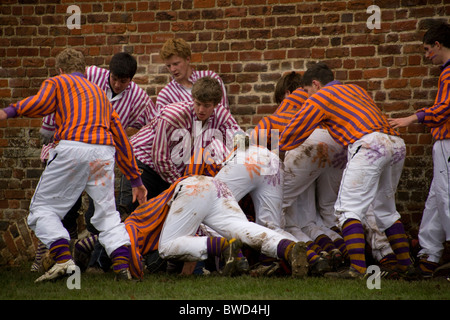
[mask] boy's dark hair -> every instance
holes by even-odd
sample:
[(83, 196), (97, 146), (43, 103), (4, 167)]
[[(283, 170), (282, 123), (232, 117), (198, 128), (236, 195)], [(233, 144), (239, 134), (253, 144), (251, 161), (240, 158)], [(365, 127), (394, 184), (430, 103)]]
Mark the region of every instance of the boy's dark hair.
[(447, 48), (450, 48), (450, 25), (444, 22), (437, 22), (432, 25), (424, 35), (423, 39), (423, 43), (426, 44), (430, 45), (434, 45), (436, 41), (440, 43), (442, 45)]
[(194, 84), (192, 88), (192, 92), (191, 93), (193, 98), (203, 103), (212, 102), (216, 105), (220, 103), (222, 99), (222, 88), (218, 80), (214, 78), (207, 76), (208, 77), (203, 77), (197, 80)]
[(315, 80), (319, 81), (322, 85), (325, 85), (330, 82), (334, 80), (334, 75), (330, 68), (324, 63), (323, 62), (319, 62), (317, 63), (311, 63), (307, 65), (307, 69), (303, 76), (303, 86), (310, 86), (312, 85), (312, 81)]
[(126, 52), (121, 52), (114, 55), (111, 60), (109, 65), (109, 69), (111, 73), (119, 78), (129, 78), (132, 80), (137, 70), (137, 63), (135, 58)]
[(288, 91), (292, 93), (294, 91), (302, 85), (302, 76), (298, 73), (294, 71), (292, 71), (282, 76), (278, 81), (275, 88), (274, 95), (274, 99), (277, 104), (280, 104), (284, 99), (286, 91)]

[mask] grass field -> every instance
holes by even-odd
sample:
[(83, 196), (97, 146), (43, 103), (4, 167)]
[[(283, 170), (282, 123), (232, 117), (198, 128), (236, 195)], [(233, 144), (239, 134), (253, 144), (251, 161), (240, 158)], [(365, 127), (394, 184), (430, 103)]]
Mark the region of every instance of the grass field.
[[(61, 309), (68, 303), (72, 314), (78, 317), (84, 314), (104, 316), (104, 312), (111, 316), (116, 311), (132, 307), (133, 315), (150, 316), (154, 310), (164, 310), (165, 319), (226, 319), (235, 318), (258, 319), (290, 319), (295, 312), (315, 310), (323, 317), (329, 314), (335, 317), (347, 319), (345, 311), (351, 305), (370, 314), (382, 308), (389, 311), (390, 317), (394, 314), (405, 317), (406, 313), (416, 317), (425, 299), (429, 309), (431, 302), (434, 309), (447, 309), (450, 298), (450, 282), (444, 279), (438, 279), (409, 282), (402, 280), (380, 280), (380, 289), (369, 289), (366, 280), (335, 280), (319, 278), (294, 279), (290, 277), (256, 278), (247, 275), (229, 278), (216, 275), (202, 276), (184, 276), (163, 274), (155, 275), (146, 275), (143, 281), (126, 281), (116, 282), (112, 273), (98, 274), (80, 274), (79, 289), (70, 289), (70, 276), (56, 281), (35, 284), (34, 280), (40, 275), (29, 272), (29, 265), (20, 267), (0, 267), (0, 299), (7, 309), (15, 308), (21, 310), (21, 314), (36, 315), (36, 310), (51, 310), (56, 306)], [(403, 308), (399, 301), (408, 303), (409, 308)], [(108, 302), (98, 304), (100, 300)], [(417, 306), (414, 301), (420, 301)], [(51, 303), (57, 300), (57, 304)]]
[(340, 280), (317, 278), (294, 279), (289, 277), (256, 278), (247, 275), (229, 278), (216, 275), (202, 276), (184, 276), (163, 274), (155, 275), (147, 274), (142, 282), (114, 282), (112, 273), (96, 274), (90, 274), (82, 273), (79, 281), (80, 289), (68, 289), (69, 278), (60, 279), (54, 282), (47, 282), (35, 284), (34, 280), (40, 275), (29, 271), (28, 266), (0, 268), (0, 300), (66, 300), (205, 300), (346, 300), (450, 300), (450, 283), (444, 279), (423, 280), (410, 282), (402, 280), (380, 280), (380, 289), (369, 289), (366, 280)]

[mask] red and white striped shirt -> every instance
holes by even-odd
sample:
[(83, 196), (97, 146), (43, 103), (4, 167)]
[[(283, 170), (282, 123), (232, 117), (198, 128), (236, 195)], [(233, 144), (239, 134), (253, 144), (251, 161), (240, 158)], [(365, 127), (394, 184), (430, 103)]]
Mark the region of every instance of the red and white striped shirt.
[[(173, 103), (181, 101), (192, 101), (191, 90), (184, 87), (176, 81), (172, 80), (158, 94), (156, 103), (156, 107), (160, 110), (162, 106)], [(222, 100), (220, 104), (222, 105), (227, 109), (229, 109), (229, 105), (225, 87), (223, 82), (219, 76), (215, 72), (208, 70), (203, 71), (199, 71), (193, 70), (192, 74), (189, 78), (189, 81), (194, 84), (200, 78), (208, 76), (214, 78), (218, 80), (222, 88)]]
[(238, 124), (229, 111), (219, 104), (211, 116), (202, 127), (202, 122), (198, 120), (193, 107), (193, 101), (183, 101), (163, 106), (159, 115), (130, 139), (136, 158), (157, 172), (167, 182), (172, 183), (181, 177), (186, 164), (194, 154), (203, 148), (211, 153), (216, 163), (222, 162), (233, 146), (233, 137), (236, 132), (241, 130)]

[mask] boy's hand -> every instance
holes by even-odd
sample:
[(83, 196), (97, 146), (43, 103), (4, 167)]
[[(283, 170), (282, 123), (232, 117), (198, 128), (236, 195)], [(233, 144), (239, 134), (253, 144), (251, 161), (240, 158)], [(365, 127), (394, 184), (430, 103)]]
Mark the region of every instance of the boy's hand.
[(136, 200), (139, 202), (139, 206), (140, 205), (147, 201), (147, 190), (144, 185), (140, 185), (142, 186), (132, 188), (132, 200), (133, 204)]

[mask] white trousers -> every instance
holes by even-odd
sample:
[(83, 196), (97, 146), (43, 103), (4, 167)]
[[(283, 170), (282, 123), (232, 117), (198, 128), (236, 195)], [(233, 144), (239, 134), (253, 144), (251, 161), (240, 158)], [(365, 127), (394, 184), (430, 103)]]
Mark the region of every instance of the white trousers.
[(449, 163), (450, 159), (450, 140), (437, 140), (433, 146), (433, 178), (425, 205), (419, 231), (419, 243), (422, 248), (418, 256), (428, 256), (427, 260), (438, 264), (443, 253), (444, 247), (444, 242), (450, 240), (450, 203), (449, 199), (450, 193), (450, 167)]
[(397, 187), (402, 171), (406, 151), (404, 141), (400, 137), (387, 135), (382, 133), (375, 132), (364, 136), (359, 140), (353, 144), (348, 146), (348, 162), (343, 174), (338, 196), (335, 207), (336, 213), (341, 228), (347, 219), (355, 219), (362, 221), (368, 210), (370, 205), (373, 204), (373, 210), (376, 222), (381, 232), (383, 232), (399, 219), (401, 215), (396, 211), (395, 196)]
[(284, 175), (282, 163), (278, 156), (266, 148), (255, 146), (251, 146), (247, 149), (243, 150), (237, 150), (234, 156), (227, 161), (215, 178), (225, 183), (228, 187), (237, 201), (240, 201), (245, 195), (250, 194), (255, 210), (255, 221), (256, 223), (279, 232), (284, 233), (284, 217), (282, 213)]
[[(172, 199), (169, 211), (161, 232), (159, 242), (159, 252), (162, 258), (173, 258), (186, 261), (195, 261), (204, 260), (208, 257), (207, 250), (207, 237), (195, 235), (201, 223), (202, 223), (214, 230), (227, 239), (235, 238), (239, 239), (244, 243), (270, 257), (277, 258), (277, 245), (283, 239), (287, 237), (275, 231), (252, 222), (248, 221), (228, 187), (222, 181), (206, 176), (194, 176), (185, 179), (179, 183)], [(296, 241), (293, 237), (289, 240)]]
[(84, 190), (94, 200), (95, 212), (91, 222), (99, 232), (99, 240), (109, 255), (120, 246), (131, 244), (124, 225), (120, 220), (120, 214), (116, 211), (114, 193), (114, 162), (115, 148), (111, 146), (89, 144), (71, 141), (61, 141), (54, 149), (50, 150), (48, 163), (41, 177), (30, 204), (30, 212), (28, 218), (28, 224), (42, 242), (48, 247), (57, 240), (62, 238), (70, 240), (69, 234), (63, 226), (61, 221), (77, 200)]
[(321, 234), (327, 234), (331, 239), (336, 239), (340, 235), (328, 229), (337, 225), (337, 220), (333, 210), (347, 156), (344, 148), (334, 141), (326, 129), (316, 129), (304, 143), (295, 149), (286, 152), (285, 161), (284, 198), (283, 205), (286, 222), (286, 230), (296, 236), (300, 241), (304, 241), (305, 237), (313, 240)]

